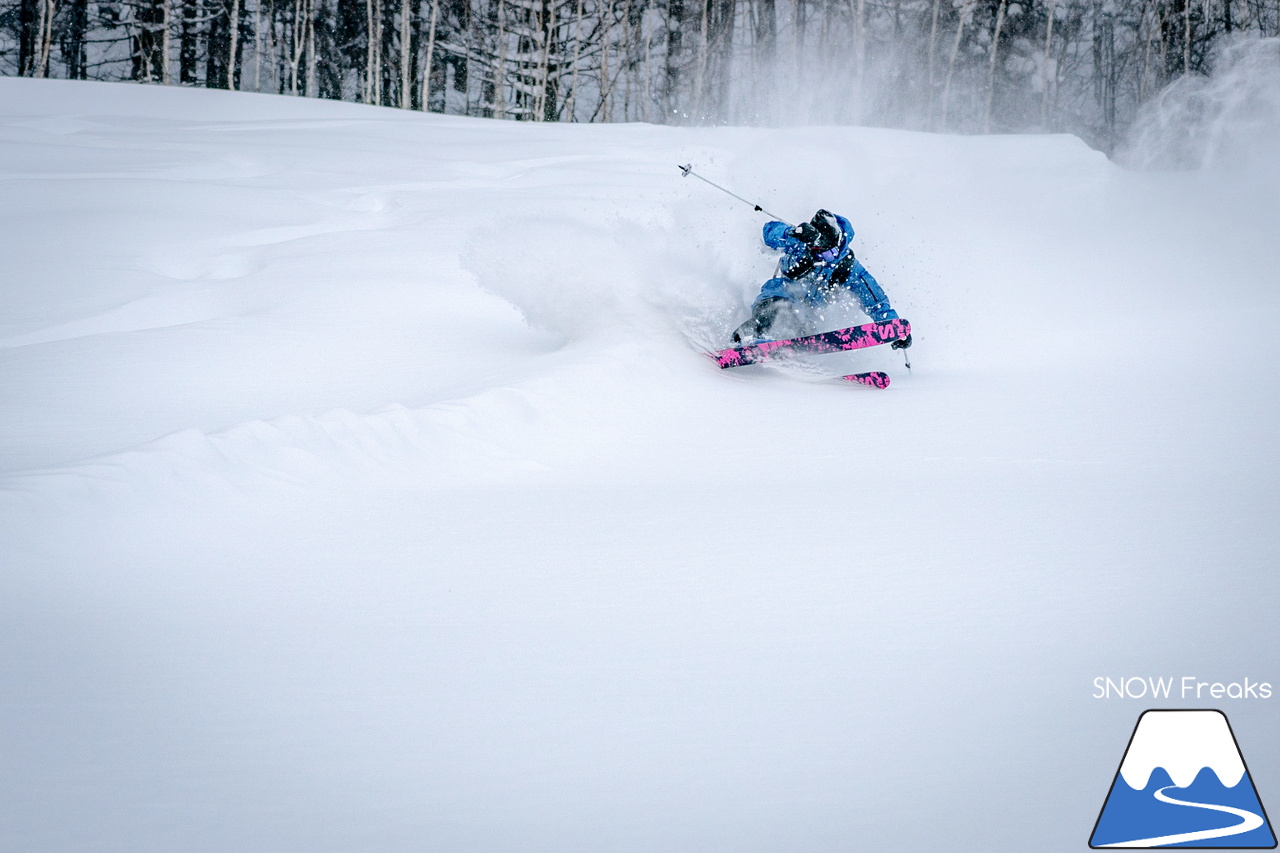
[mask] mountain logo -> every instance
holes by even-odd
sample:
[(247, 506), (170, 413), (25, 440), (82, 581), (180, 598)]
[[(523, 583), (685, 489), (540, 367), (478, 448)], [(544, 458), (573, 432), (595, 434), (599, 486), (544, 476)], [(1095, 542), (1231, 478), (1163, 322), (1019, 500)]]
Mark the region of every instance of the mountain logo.
[(1091, 848), (1155, 848), (1162, 847), (1255, 849), (1276, 849), (1277, 841), (1225, 714), (1217, 710), (1147, 710), (1140, 716), (1094, 828), (1089, 844)]

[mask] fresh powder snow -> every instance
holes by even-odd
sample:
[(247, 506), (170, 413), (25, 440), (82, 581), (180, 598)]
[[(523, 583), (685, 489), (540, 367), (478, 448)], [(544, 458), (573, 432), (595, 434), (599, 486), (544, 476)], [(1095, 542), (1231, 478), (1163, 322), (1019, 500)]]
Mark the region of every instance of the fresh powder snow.
[[(1194, 676), (1202, 681), (1280, 681), (1275, 609), (1280, 600), (1278, 183), (1241, 163), (1188, 172), (1129, 172), (1069, 135), (961, 137), (853, 127), (753, 128), (513, 123), (448, 117), (313, 100), (148, 86), (0, 78), (0, 848), (48, 853), (412, 851), (1071, 851), (1083, 849), (1144, 700), (1093, 699), (1094, 677)], [(856, 252), (914, 328), (911, 373), (888, 347), (721, 372), (704, 352), (725, 342), (774, 266), (752, 209), (678, 172), (683, 164), (794, 222), (825, 206), (854, 222)], [(1229, 715), (1264, 803), (1280, 798), (1277, 699), (1179, 700), (1164, 705), (1221, 708)], [(867, 369), (892, 375), (883, 392), (829, 379)]]

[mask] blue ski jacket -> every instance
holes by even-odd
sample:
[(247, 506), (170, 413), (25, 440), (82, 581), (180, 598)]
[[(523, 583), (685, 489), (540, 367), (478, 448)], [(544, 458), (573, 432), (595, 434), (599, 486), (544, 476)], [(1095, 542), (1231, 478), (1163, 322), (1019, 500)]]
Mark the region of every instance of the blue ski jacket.
[(843, 216), (835, 215), (841, 230), (841, 243), (832, 249), (821, 252), (791, 235), (792, 227), (781, 221), (770, 221), (763, 226), (763, 238), (766, 245), (782, 252), (775, 276), (764, 284), (755, 305), (766, 299), (779, 297), (816, 308), (825, 305), (841, 289), (847, 289), (858, 301), (865, 313), (876, 323), (898, 318), (886, 295), (875, 279), (855, 257), (850, 245), (855, 233), (850, 221)]

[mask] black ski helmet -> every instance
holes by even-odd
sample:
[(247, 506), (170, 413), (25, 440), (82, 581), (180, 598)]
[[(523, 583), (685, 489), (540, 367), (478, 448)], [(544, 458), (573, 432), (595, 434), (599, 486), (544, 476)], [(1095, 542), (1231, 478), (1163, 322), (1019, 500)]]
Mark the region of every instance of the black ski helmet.
[(839, 246), (843, 236), (843, 232), (839, 222), (834, 214), (824, 209), (819, 209), (812, 218), (809, 224), (816, 233), (816, 237), (811, 243), (818, 249), (824, 251), (830, 250)]

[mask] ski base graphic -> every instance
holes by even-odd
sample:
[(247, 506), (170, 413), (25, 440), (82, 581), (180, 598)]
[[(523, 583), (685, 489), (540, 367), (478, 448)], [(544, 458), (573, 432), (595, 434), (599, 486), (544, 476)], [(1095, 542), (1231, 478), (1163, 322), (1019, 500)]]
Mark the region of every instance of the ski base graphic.
[(879, 371), (851, 374), (840, 377), (842, 380), (880, 389), (884, 389), (888, 387), (890, 383), (890, 378), (886, 373)]
[(903, 319), (896, 319), (883, 323), (872, 323), (796, 338), (747, 344), (711, 353), (721, 368), (737, 367), (763, 362), (788, 354), (803, 353), (822, 354), (860, 349), (879, 345), (908, 337), (911, 332), (910, 323)]

